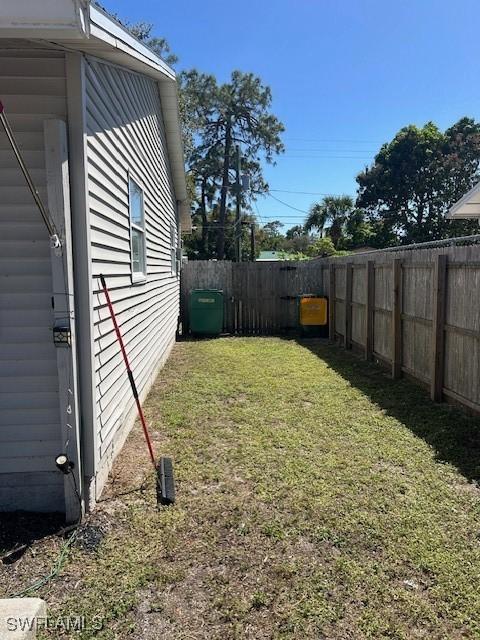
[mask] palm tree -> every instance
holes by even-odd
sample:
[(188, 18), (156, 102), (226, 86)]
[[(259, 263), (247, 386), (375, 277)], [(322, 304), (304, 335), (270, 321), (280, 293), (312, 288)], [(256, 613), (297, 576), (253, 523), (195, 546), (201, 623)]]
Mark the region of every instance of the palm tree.
[(343, 235), (343, 229), (348, 217), (354, 206), (353, 200), (350, 196), (344, 195), (342, 196), (326, 196), (320, 203), (316, 203), (311, 207), (304, 226), (307, 231), (315, 229), (322, 233), (328, 223), (330, 224), (326, 230), (331, 239), (336, 249)]

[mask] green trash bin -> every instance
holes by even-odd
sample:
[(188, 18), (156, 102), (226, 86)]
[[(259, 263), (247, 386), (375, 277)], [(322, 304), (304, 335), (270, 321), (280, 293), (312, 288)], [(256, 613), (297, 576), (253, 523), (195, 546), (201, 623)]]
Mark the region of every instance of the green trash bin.
[(194, 335), (204, 335), (215, 336), (220, 334), (223, 328), (224, 312), (224, 296), (223, 291), (212, 289), (199, 289), (190, 291), (189, 302), (189, 308), (190, 330)]

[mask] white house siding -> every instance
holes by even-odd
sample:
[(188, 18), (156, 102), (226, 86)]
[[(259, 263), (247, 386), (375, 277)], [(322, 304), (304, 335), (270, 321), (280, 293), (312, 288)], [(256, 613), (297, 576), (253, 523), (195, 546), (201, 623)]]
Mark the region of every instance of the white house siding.
[[(139, 391), (143, 396), (147, 392), (160, 365), (164, 361), (175, 338), (178, 314), (179, 280), (171, 271), (170, 223), (176, 224), (176, 204), (169, 166), (157, 84), (147, 77), (89, 58), (86, 67), (86, 83), (88, 186), (92, 246), (92, 269), (94, 300), (94, 343), (96, 384), (97, 452), (99, 462), (97, 466), (96, 491), (98, 495), (112, 460), (134, 420), (134, 401), (98, 277), (102, 272), (106, 277)], [(144, 188), (146, 230), (147, 279), (145, 283), (131, 285), (130, 228), (128, 202), (128, 173)]]
[[(52, 341), (52, 284), (48, 233), (34, 204), (2, 129), (0, 129), (0, 510), (24, 509), (41, 511), (64, 510), (63, 478), (55, 468), (54, 457), (62, 450), (59, 410), (57, 365), (55, 348)], [(0, 96), (41, 196), (46, 202), (43, 121), (48, 118), (66, 118), (64, 57), (62, 53), (50, 51), (14, 51), (0, 48)]]

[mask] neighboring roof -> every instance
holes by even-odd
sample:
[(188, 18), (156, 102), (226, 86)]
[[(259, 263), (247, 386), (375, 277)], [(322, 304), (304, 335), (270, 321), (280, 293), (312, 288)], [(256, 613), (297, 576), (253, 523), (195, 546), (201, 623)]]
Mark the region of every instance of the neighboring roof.
[(452, 219), (473, 219), (480, 218), (480, 183), (478, 183), (450, 208), (447, 214), (447, 218)]
[(286, 256), (285, 252), (273, 251), (261, 251), (258, 258), (257, 257), (257, 261), (272, 261), (281, 260)]
[(86, 0), (44, 0), (37, 2), (30, 0), (0, 0), (0, 39), (8, 38), (10, 47), (13, 39), (23, 39), (56, 45), (69, 50), (77, 50), (120, 65), (153, 78), (158, 82), (168, 150), (176, 199), (179, 203), (179, 212), (182, 228), (187, 231), (191, 230), (190, 208), (187, 199), (187, 190), (184, 163), (182, 135), (178, 107), (178, 92), (175, 72), (154, 52), (138, 40), (121, 25), (99, 7)]

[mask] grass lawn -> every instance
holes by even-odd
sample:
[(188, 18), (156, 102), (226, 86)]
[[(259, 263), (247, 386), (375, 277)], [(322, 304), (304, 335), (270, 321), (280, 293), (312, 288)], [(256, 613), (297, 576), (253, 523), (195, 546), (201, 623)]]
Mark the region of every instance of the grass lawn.
[[(274, 338), (223, 338), (217, 340), (179, 343), (146, 402), (147, 417), (155, 431), (156, 450), (174, 456), (177, 480), (177, 505), (156, 510), (153, 477), (149, 475), (148, 460), (139, 429), (135, 429), (117, 462), (103, 500), (89, 521), (104, 536), (98, 547), (78, 542), (70, 550), (61, 574), (38, 592), (49, 601), (52, 613), (104, 617), (104, 629), (79, 634), (54, 632), (53, 637), (156, 639), (307, 639), (418, 638), (433, 639), (480, 638), (480, 563), (479, 422), (447, 406), (432, 404), (423, 390), (403, 380), (395, 383), (377, 368), (318, 341), (299, 342)], [(32, 549), (18, 564), (3, 569), (7, 593), (14, 581), (17, 588), (37, 577), (28, 570), (36, 553), (36, 573), (47, 570), (58, 553), (58, 540)]]

